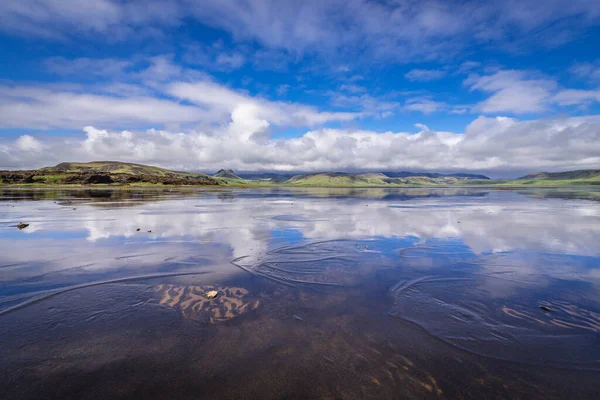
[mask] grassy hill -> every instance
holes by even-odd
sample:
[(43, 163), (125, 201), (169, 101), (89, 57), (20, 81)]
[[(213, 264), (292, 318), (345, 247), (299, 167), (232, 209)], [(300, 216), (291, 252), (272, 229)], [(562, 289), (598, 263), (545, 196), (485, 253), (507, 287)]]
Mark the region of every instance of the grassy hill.
[(72, 162), (64, 162), (52, 167), (47, 167), (39, 169), (38, 171), (50, 174), (73, 173), (99, 173), (122, 174), (140, 175), (142, 174), (158, 176), (198, 177), (209, 178), (209, 175), (199, 173), (195, 173), (174, 171), (158, 167), (132, 163), (109, 161), (95, 161), (86, 163)]
[(17, 171), (0, 171), (0, 182), (6, 184), (43, 184), (62, 185), (77, 184), (81, 185), (100, 184), (126, 185), (137, 184), (154, 185), (158, 184), (177, 185), (217, 185), (225, 183), (206, 174), (174, 171), (156, 167), (130, 163), (107, 161), (96, 161), (87, 163), (78, 163), (74, 162), (62, 163), (52, 167), (41, 168), (37, 170)]
[(353, 174), (329, 172), (320, 173), (301, 175), (297, 175), (283, 182), (284, 185), (322, 186), (372, 186), (385, 185), (389, 184), (384, 179), (389, 179), (386, 175), (379, 173), (361, 173)]
[(398, 172), (390, 171), (391, 172), (384, 171), (383, 173), (389, 177), (394, 178), (426, 177), (429, 178), (445, 178), (449, 177), (453, 178), (464, 179), (490, 180), (490, 178), (485, 175), (478, 174), (460, 173), (452, 173), (448, 174), (427, 172), (416, 172), (402, 171)]
[(461, 178), (450, 176), (440, 175), (439, 177), (421, 176), (416, 174), (406, 177), (391, 177), (383, 173), (338, 173), (324, 172), (322, 173), (308, 174), (295, 176), (282, 183), (285, 185), (310, 186), (348, 186), (352, 187), (361, 186), (392, 186), (415, 185), (432, 186), (441, 185), (467, 184), (471, 178)]
[(527, 175), (520, 178), (515, 181), (516, 184), (525, 185), (600, 185), (600, 170), (576, 170), (574, 171), (557, 172), (555, 173), (541, 172)]

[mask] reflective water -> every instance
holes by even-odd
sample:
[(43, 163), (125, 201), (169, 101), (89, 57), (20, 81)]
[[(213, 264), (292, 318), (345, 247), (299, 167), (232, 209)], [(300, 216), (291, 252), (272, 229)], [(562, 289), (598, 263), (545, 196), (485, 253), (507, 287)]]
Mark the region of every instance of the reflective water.
[[(141, 191), (78, 190), (40, 191), (22, 189), (0, 192), (0, 339), (1, 398), (553, 398), (596, 398), (600, 371), (600, 192), (585, 190), (510, 191), (481, 189), (316, 189)], [(211, 290), (219, 292), (216, 299), (206, 298)], [(30, 225), (19, 231), (19, 221)]]

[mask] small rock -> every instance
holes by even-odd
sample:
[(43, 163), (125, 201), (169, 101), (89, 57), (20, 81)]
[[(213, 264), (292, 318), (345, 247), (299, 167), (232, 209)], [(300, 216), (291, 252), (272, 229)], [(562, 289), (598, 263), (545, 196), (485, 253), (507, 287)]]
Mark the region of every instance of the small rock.
[(539, 306), (540, 309), (547, 312), (551, 312), (551, 309), (545, 306)]
[(149, 230), (146, 232), (150, 233), (153, 231)]
[(139, 231), (142, 229), (138, 228), (135, 230), (139, 232)]
[(29, 226), (29, 224), (26, 224), (22, 222), (19, 222), (17, 226), (19, 230), (21, 230)]
[(205, 293), (205, 297), (208, 299), (214, 299), (218, 296), (218, 292), (216, 290), (212, 290)]

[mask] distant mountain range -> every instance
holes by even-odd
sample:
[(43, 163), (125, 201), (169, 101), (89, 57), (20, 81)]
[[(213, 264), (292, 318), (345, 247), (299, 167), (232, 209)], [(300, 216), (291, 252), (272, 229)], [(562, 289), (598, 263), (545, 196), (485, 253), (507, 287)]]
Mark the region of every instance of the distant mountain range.
[(450, 177), (457, 178), (476, 179), (489, 180), (490, 178), (484, 175), (464, 173), (458, 173), (444, 174), (440, 173), (418, 172), (414, 172), (402, 171), (400, 172), (383, 172), (386, 176), (394, 178), (405, 178), (410, 177), (421, 176), (431, 178), (437, 178)]
[[(457, 177), (448, 175), (438, 174), (434, 177), (423, 174), (411, 173), (402, 173), (403, 177), (393, 177), (391, 173), (381, 173), (377, 172), (365, 173), (351, 173), (329, 172), (312, 174), (296, 175), (282, 183), (287, 184), (313, 186), (375, 186), (398, 185), (432, 185), (465, 183), (474, 179), (467, 177)], [(490, 179), (486, 177), (482, 179)]]
[[(490, 178), (484, 175), (461, 173), (454, 173), (448, 174), (424, 172), (414, 172), (402, 171), (398, 172), (388, 171), (378, 172), (390, 178), (403, 178), (421, 176), (421, 177), (436, 178), (450, 177), (489, 180)], [(327, 173), (327, 174), (350, 175), (354, 175), (369, 174), (367, 173), (355, 173), (333, 172), (308, 173), (304, 174), (290, 173), (263, 172), (257, 173), (247, 173), (243, 172), (238, 174), (241, 178), (250, 180), (269, 179), (280, 182), (287, 180), (295, 176), (302, 176), (315, 175)]]
[(154, 185), (158, 184), (169, 185), (227, 185), (250, 186), (272, 185), (293, 186), (356, 187), (416, 186), (462, 185), (544, 186), (587, 185), (600, 185), (600, 170), (586, 170), (552, 173), (542, 172), (527, 175), (515, 180), (493, 180), (482, 174), (455, 173), (447, 174), (424, 172), (393, 171), (356, 173), (334, 172), (325, 172), (301, 174), (270, 172), (236, 174), (232, 169), (221, 169), (212, 176), (203, 173), (175, 171), (148, 165), (109, 161), (97, 161), (88, 163), (64, 162), (52, 167), (41, 168), (37, 170), (15, 171), (0, 171), (0, 184), (40, 184), (59, 185), (70, 184), (89, 185), (94, 184), (117, 185)]

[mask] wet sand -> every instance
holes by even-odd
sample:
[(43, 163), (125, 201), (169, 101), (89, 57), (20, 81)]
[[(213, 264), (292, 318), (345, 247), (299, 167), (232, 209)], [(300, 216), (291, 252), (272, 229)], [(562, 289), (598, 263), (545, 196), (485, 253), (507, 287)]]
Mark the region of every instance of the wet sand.
[[(367, 191), (339, 196), (318, 191), (233, 193), (225, 199), (209, 193), (140, 195), (141, 200), (126, 208), (109, 206), (113, 198), (78, 195), (77, 214), (72, 215), (74, 196), (59, 194), (58, 200), (5, 194), (0, 217), (2, 246), (0, 304), (1, 399), (122, 398), (262, 398), (462, 398), (535, 399), (596, 398), (600, 371), (597, 364), (599, 315), (597, 271), (600, 250), (588, 236), (600, 232), (600, 204), (576, 197), (546, 200), (520, 193), (414, 193), (375, 193)], [(21, 232), (11, 226), (14, 219), (29, 216), (33, 230)], [(515, 232), (502, 230), (510, 221), (523, 224)], [(543, 214), (553, 210), (556, 219), (548, 223)], [(219, 292), (216, 300), (205, 297), (210, 289)], [(524, 228), (530, 229), (524, 240), (520, 236)]]

